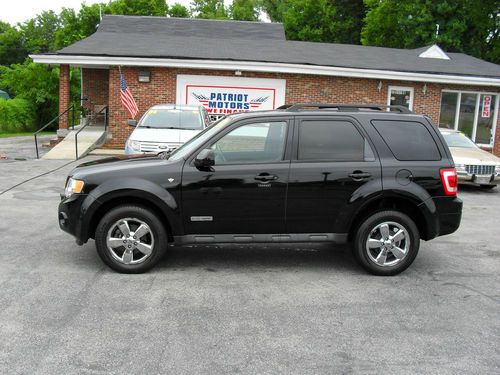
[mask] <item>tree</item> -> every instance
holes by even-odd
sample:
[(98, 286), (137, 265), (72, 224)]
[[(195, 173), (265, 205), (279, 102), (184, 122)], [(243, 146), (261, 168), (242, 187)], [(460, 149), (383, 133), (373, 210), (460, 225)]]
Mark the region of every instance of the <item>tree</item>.
[(186, 7), (181, 4), (177, 3), (174, 3), (170, 8), (168, 12), (171, 17), (184, 18), (188, 18), (189, 16), (189, 11)]
[(359, 44), (362, 25), (362, 20), (364, 13), (364, 5), (362, 0), (261, 0), (261, 7), (267, 13), (271, 20), (284, 23), (285, 32), (288, 39), (321, 42), (329, 42)]
[(54, 51), (55, 47), (54, 44), (56, 31), (60, 28), (60, 22), (57, 14), (52, 11), (45, 11), (32, 19), (19, 25), (21, 34), (22, 34), (24, 47), (31, 53), (44, 53)]
[[(451, 52), (463, 52), (481, 58), (496, 62), (500, 60), (499, 32), (500, 28), (500, 0), (487, 1), (473, 0), (382, 0), (365, 0), (367, 11), (361, 39), (363, 44), (398, 48), (415, 48), (437, 43), (445, 50)], [(436, 26), (439, 25), (439, 34)]]
[(106, 8), (106, 13), (112, 14), (127, 15), (157, 16), (166, 16), (168, 13), (168, 5), (165, 0), (115, 0), (110, 2)]
[(8, 24), (0, 21), (0, 65), (9, 65), (15, 63), (19, 63), (23, 61), (27, 56), (27, 52), (23, 45), (21, 33), (16, 29)]
[(228, 14), (224, 4), (224, 0), (193, 0), (191, 3), (191, 13), (194, 17), (198, 18), (209, 19), (228, 19)]
[(230, 18), (234, 20), (257, 21), (259, 20), (259, 9), (257, 5), (257, 0), (233, 0), (232, 4), (229, 6), (229, 10)]
[[(64, 8), (61, 12), (59, 16), (62, 27), (55, 32), (55, 38), (54, 45), (56, 50), (60, 49), (87, 37), (95, 32), (100, 21), (100, 15), (99, 4), (94, 4), (90, 6), (83, 4), (80, 10), (77, 14), (73, 9)], [(105, 8), (105, 4), (101, 4), (101, 8)]]

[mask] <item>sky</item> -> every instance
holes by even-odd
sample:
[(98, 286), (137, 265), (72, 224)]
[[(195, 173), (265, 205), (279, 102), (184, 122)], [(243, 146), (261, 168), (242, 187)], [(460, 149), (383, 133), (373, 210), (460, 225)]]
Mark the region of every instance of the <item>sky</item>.
[[(0, 20), (9, 23), (13, 25), (19, 22), (22, 22), (32, 18), (38, 14), (45, 10), (52, 10), (57, 13), (59, 13), (63, 7), (79, 10), (82, 2), (88, 5), (96, 3), (107, 3), (109, 0), (0, 0)], [(177, 2), (189, 7), (191, 0), (168, 0), (169, 5)]]

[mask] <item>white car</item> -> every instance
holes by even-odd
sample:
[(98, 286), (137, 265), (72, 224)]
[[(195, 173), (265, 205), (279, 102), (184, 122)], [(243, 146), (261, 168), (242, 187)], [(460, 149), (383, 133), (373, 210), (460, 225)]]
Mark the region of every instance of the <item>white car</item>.
[(458, 131), (446, 129), (440, 129), (441, 132), (451, 152), (455, 165), (459, 182), (479, 184), (482, 188), (493, 188), (500, 182), (500, 159), (491, 153), (481, 149), (471, 140), (464, 134)]
[(152, 106), (142, 117), (138, 122), (134, 120), (128, 120), (128, 125), (136, 127), (125, 144), (125, 153), (129, 155), (133, 154), (158, 153), (176, 149), (181, 145), (193, 137), (210, 124), (209, 114), (203, 106), (192, 106), (169, 104)]

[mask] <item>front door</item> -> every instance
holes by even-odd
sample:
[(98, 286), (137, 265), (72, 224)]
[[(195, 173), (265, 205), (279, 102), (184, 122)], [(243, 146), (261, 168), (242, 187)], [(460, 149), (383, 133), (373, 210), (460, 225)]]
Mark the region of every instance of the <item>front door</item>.
[[(183, 171), (182, 184), (182, 208), (185, 234), (282, 234), (285, 229), (285, 204), (290, 160), (285, 157), (289, 123), (286, 118), (281, 119), (271, 118), (233, 124), (219, 137), (203, 147), (212, 149), (215, 155), (215, 165), (208, 171), (200, 171), (193, 164), (194, 156), (186, 161)], [(248, 240), (258, 240), (259, 238), (248, 236)]]

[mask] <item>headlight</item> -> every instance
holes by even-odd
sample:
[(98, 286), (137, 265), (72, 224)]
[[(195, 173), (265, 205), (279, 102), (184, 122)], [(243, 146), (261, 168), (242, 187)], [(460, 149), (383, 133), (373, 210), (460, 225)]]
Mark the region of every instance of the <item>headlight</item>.
[(140, 142), (132, 140), (129, 139), (127, 142), (128, 143), (128, 147), (136, 151), (140, 151)]
[(68, 198), (75, 194), (81, 193), (83, 190), (84, 185), (84, 181), (71, 178), (69, 178), (65, 189), (65, 197)]
[(455, 167), (457, 171), (466, 171), (465, 166), (464, 164), (455, 164)]

